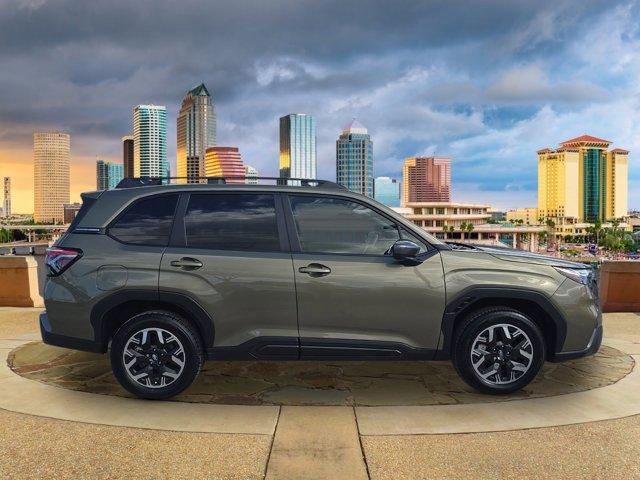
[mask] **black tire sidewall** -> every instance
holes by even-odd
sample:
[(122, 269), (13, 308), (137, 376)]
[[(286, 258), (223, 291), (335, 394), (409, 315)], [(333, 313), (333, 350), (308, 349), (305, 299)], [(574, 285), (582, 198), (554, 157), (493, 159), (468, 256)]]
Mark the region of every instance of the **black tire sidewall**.
[[(454, 350), (453, 363), (460, 376), (472, 387), (484, 393), (495, 394), (507, 394), (521, 389), (530, 383), (536, 376), (544, 363), (545, 357), (545, 345), (543, 336), (538, 326), (522, 313), (508, 309), (495, 309), (473, 317), (458, 334)], [(533, 347), (533, 360), (530, 368), (525, 374), (513, 383), (495, 385), (487, 383), (480, 379), (472, 365), (470, 355), (473, 342), (481, 331), (492, 325), (505, 323), (513, 325), (521, 329), (528, 335)]]
[[(129, 392), (141, 398), (161, 400), (172, 397), (178, 394), (188, 387), (196, 379), (202, 364), (202, 355), (199, 344), (192, 331), (181, 321), (173, 315), (153, 312), (137, 315), (125, 323), (115, 334), (111, 344), (110, 355), (113, 374), (121, 385)], [(134, 333), (145, 328), (162, 328), (170, 332), (177, 337), (182, 344), (185, 352), (185, 365), (180, 377), (166, 387), (156, 388), (151, 388), (141, 385), (130, 378), (123, 363), (122, 355), (127, 342)]]

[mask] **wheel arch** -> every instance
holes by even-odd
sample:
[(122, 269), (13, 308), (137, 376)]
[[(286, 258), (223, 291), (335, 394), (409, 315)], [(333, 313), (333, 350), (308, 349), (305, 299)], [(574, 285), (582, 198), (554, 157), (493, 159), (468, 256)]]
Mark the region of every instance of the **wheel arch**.
[(524, 289), (495, 286), (497, 287), (471, 287), (463, 291), (447, 304), (442, 322), (440, 347), (435, 359), (451, 359), (451, 350), (453, 346), (453, 338), (457, 325), (472, 311), (491, 306), (500, 307), (498, 306), (508, 307), (518, 310), (532, 319), (540, 328), (544, 337), (548, 360), (552, 360), (564, 343), (566, 336), (566, 321), (563, 315), (547, 296), (540, 292)]
[(145, 311), (156, 310), (164, 310), (178, 314), (194, 326), (200, 337), (204, 349), (212, 347), (215, 333), (213, 320), (208, 314), (193, 298), (187, 295), (173, 292), (138, 290), (120, 290), (109, 295), (98, 302), (91, 311), (91, 321), (95, 334), (95, 339), (101, 346), (102, 352), (106, 352), (109, 340), (121, 325), (133, 316)]

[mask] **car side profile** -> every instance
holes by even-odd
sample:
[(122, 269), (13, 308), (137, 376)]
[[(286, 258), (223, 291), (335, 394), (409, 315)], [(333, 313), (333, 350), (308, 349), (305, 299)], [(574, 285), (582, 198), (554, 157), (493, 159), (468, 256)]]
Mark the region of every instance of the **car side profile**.
[(83, 206), (66, 233), (47, 253), (48, 280), (44, 292), (46, 311), (40, 319), (43, 342), (57, 346), (110, 354), (113, 373), (125, 389), (142, 398), (165, 399), (180, 393), (194, 381), (205, 360), (451, 360), (460, 376), (472, 387), (484, 393), (509, 393), (528, 385), (545, 361), (562, 361), (596, 353), (603, 335), (594, 271), (584, 265), (514, 250), (445, 244), (382, 204), (326, 181), (296, 180), (294, 185), (227, 185), (223, 179), (209, 179), (208, 183), (163, 185), (156, 181), (124, 181), (120, 188), (82, 194)]

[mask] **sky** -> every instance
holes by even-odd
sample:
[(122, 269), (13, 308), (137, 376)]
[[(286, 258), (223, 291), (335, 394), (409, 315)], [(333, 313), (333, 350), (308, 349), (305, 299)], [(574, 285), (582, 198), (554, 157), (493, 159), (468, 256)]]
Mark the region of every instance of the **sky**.
[(257, 168), (262, 176), (278, 175), (278, 118), (288, 113), (309, 113), (317, 119), (318, 178), (335, 179), (335, 142), (342, 128), (354, 117), (367, 127), (374, 143), (374, 175), (400, 177), (403, 160), (409, 156), (437, 154), (452, 157), (453, 200), (488, 203), (501, 210), (536, 205), (537, 150), (586, 133), (614, 141), (613, 146), (630, 150), (629, 209), (640, 209), (640, 25), (639, 1), (545, 0), (498, 1), (416, 0), (374, 1), (318, 0), (183, 0), (171, 2), (160, 0), (0, 0), (0, 176), (12, 176), (13, 211), (30, 214), (33, 208), (33, 131), (63, 130), (72, 134), (72, 202), (83, 191), (95, 189), (95, 159), (122, 162), (121, 137), (132, 132), (132, 108), (139, 104), (166, 105), (168, 112), (168, 156), (175, 172), (176, 114), (187, 90), (203, 81), (213, 96), (218, 122), (218, 145), (239, 146), (244, 162)]

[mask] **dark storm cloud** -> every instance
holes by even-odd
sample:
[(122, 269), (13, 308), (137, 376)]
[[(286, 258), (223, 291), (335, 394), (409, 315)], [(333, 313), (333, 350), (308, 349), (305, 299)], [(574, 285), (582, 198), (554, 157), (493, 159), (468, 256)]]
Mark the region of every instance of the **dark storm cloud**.
[[(485, 124), (486, 112), (503, 107), (534, 116), (537, 110), (550, 103), (578, 108), (594, 100), (605, 102), (612, 98), (607, 86), (596, 84), (603, 71), (582, 71), (587, 60), (576, 59), (580, 82), (564, 77), (568, 55), (584, 25), (598, 25), (604, 15), (616, 8), (611, 2), (596, 0), (378, 1), (244, 0), (235, 1), (81, 0), (0, 0), (0, 151), (4, 142), (28, 143), (35, 129), (65, 129), (73, 134), (76, 151), (117, 157), (120, 153), (119, 137), (131, 129), (131, 108), (139, 103), (154, 103), (168, 106), (169, 158), (175, 158), (175, 116), (184, 92), (203, 80), (216, 100), (221, 141), (239, 145), (249, 163), (255, 163), (263, 173), (275, 173), (277, 117), (290, 111), (306, 111), (317, 116), (320, 174), (333, 175), (333, 143), (341, 125), (357, 115), (375, 136), (377, 174), (397, 173), (403, 155), (437, 151), (467, 154), (460, 139), (527, 120), (521, 116)], [(462, 161), (461, 179), (471, 178)], [(510, 179), (499, 177), (503, 188)], [(629, 41), (638, 34), (628, 31)]]

